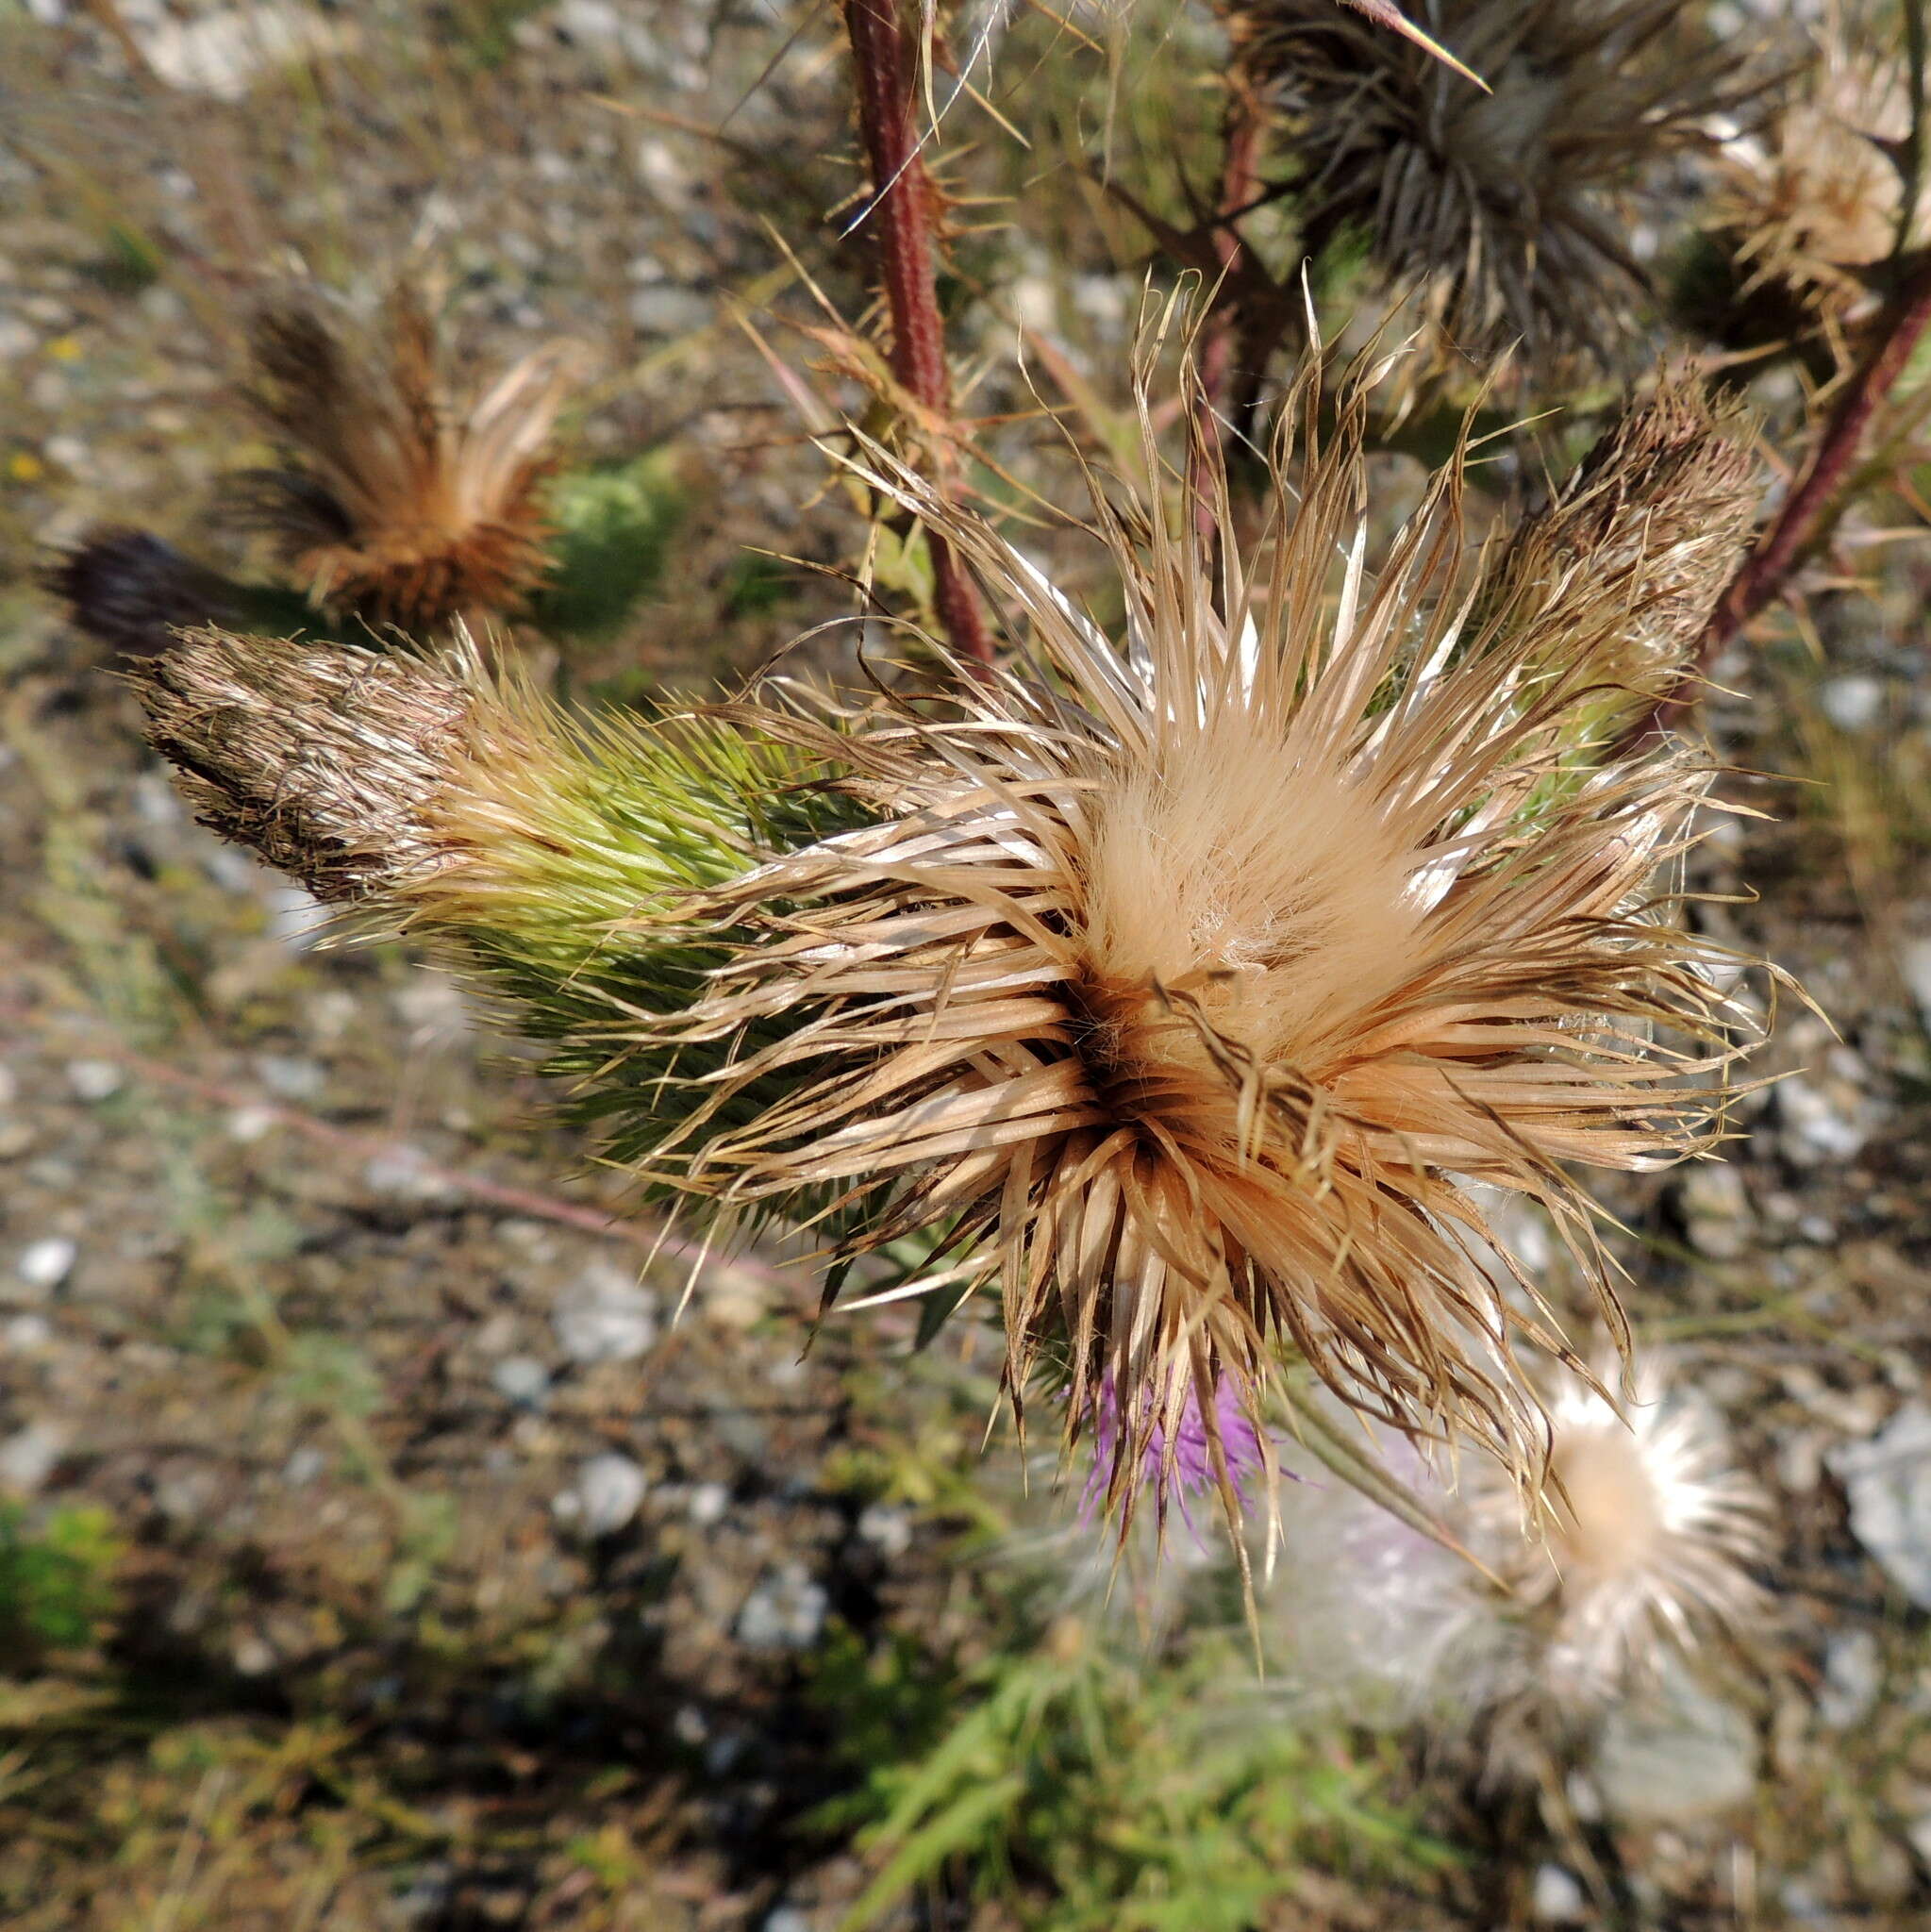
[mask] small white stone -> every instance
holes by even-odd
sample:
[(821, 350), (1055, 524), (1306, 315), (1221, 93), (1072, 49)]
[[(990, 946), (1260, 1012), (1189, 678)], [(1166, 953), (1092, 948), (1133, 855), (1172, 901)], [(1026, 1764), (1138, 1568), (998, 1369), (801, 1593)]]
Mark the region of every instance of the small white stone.
[(312, 1444), (303, 1444), (291, 1452), (283, 1467), (282, 1480), (291, 1487), (305, 1487), (322, 1475), (329, 1465), (326, 1452)]
[(354, 48), (359, 37), (352, 24), (289, 4), (222, 8), (184, 23), (167, 19), (140, 35), (142, 49), (158, 76), (170, 87), (228, 102), (240, 101), (265, 76), (300, 61)]
[(122, 1068), (111, 1059), (85, 1058), (69, 1062), (66, 1070), (69, 1085), (76, 1097), (90, 1104), (105, 1101), (121, 1091), (125, 1077)]
[(746, 1648), (758, 1651), (807, 1650), (818, 1641), (829, 1606), (829, 1595), (800, 1563), (791, 1562), (761, 1581), (746, 1599), (737, 1620), (736, 1636)]
[(43, 1238), (31, 1243), (20, 1253), (15, 1263), (15, 1274), (25, 1285), (44, 1292), (58, 1287), (70, 1274), (78, 1256), (77, 1243), (71, 1239), (57, 1236)]
[(695, 1486), (691, 1492), (687, 1507), (689, 1521), (698, 1527), (713, 1526), (724, 1519), (729, 1509), (730, 1494), (727, 1486), (719, 1482), (707, 1482)]
[(622, 1269), (607, 1261), (595, 1261), (587, 1266), (556, 1306), (552, 1319), (558, 1345), (571, 1360), (581, 1363), (630, 1361), (646, 1354), (658, 1339), (657, 1296)]
[(69, 1432), (58, 1424), (43, 1421), (32, 1423), (0, 1443), (0, 1488), (20, 1494), (30, 1494), (40, 1490), (53, 1472), (67, 1445)]
[(1839, 729), (1849, 732), (1865, 732), (1878, 723), (1884, 709), (1885, 687), (1883, 680), (1867, 674), (1845, 674), (1825, 681), (1819, 689), (1819, 703), (1827, 719)]
[(888, 1557), (901, 1557), (908, 1548), (912, 1539), (911, 1520), (904, 1509), (882, 1504), (874, 1503), (867, 1506), (857, 1518), (856, 1527), (858, 1537), (877, 1549)]
[(30, 1312), (15, 1315), (7, 1322), (4, 1328), (5, 1343), (8, 1353), (28, 1354), (44, 1347), (52, 1341), (54, 1332), (52, 1325), (43, 1316)]
[(244, 1677), (258, 1677), (265, 1675), (275, 1668), (276, 1658), (273, 1648), (258, 1635), (247, 1633), (238, 1639), (232, 1652), (232, 1663), (237, 1674)]
[(507, 1400), (522, 1406), (533, 1406), (542, 1401), (548, 1392), (550, 1381), (549, 1373), (541, 1362), (529, 1356), (511, 1356), (498, 1362), (491, 1370), (491, 1380), (497, 1392)]
[(298, 1102), (312, 1101), (322, 1093), (326, 1082), (326, 1071), (317, 1062), (307, 1058), (264, 1053), (255, 1056), (254, 1066), (258, 1076), (272, 1092), (284, 1099)]
[(1840, 1731), (1859, 1723), (1873, 1707), (1883, 1681), (1881, 1647), (1874, 1633), (1860, 1629), (1837, 1633), (1826, 1643), (1823, 1661), (1823, 1677), (1817, 1695), (1818, 1717), (1825, 1725)]
[(1861, 1151), (1869, 1137), (1869, 1127), (1834, 1105), (1823, 1091), (1802, 1075), (1791, 1075), (1774, 1089), (1783, 1127), (1781, 1144), (1786, 1157), (1798, 1166), (1816, 1166), (1828, 1159), (1850, 1159)]
[(628, 1457), (612, 1451), (589, 1458), (578, 1472), (574, 1491), (579, 1502), (579, 1523), (585, 1533), (594, 1538), (608, 1535), (625, 1526), (636, 1516), (648, 1490), (648, 1479), (642, 1468)]
[(426, 1202), (449, 1199), (455, 1191), (447, 1180), (431, 1171), (431, 1165), (421, 1150), (403, 1142), (395, 1142), (371, 1157), (363, 1168), (363, 1183), (371, 1191), (418, 1202)]
[(1535, 1874), (1531, 1909), (1534, 1917), (1547, 1923), (1574, 1924), (1586, 1921), (1590, 1915), (1588, 1897), (1579, 1880), (1566, 1869), (1553, 1863), (1543, 1863)]
[(227, 1117), (226, 1129), (229, 1139), (241, 1144), (252, 1144), (265, 1138), (278, 1123), (278, 1116), (273, 1108), (260, 1104), (250, 1104), (233, 1109)]
[(762, 1922), (760, 1932), (813, 1932), (811, 1921), (805, 1912), (791, 1906), (780, 1906), (768, 1914)]

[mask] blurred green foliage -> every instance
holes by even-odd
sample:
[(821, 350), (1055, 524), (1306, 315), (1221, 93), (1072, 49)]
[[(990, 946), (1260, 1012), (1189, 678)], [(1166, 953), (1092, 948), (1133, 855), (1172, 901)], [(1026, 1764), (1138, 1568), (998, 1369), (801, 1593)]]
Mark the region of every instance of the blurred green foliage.
[(109, 1513), (95, 1507), (68, 1506), (56, 1508), (35, 1528), (21, 1504), (0, 1504), (0, 1642), (10, 1657), (40, 1650), (74, 1648), (88, 1644), (113, 1606), (111, 1576), (122, 1553)]
[(545, 505), (556, 527), (553, 574), (531, 600), (531, 618), (542, 629), (560, 636), (594, 639), (612, 633), (662, 578), (673, 541), (690, 511), (690, 493), (678, 476), (676, 451), (661, 445), (621, 463), (564, 474), (551, 485)]
[(934, 1657), (903, 1634), (870, 1656), (849, 1632), (835, 1637), (817, 1662), (812, 1695), (833, 1728), (836, 1749), (863, 1780), (856, 1790), (819, 1808), (811, 1823), (827, 1829), (858, 1828), (857, 1844), (878, 1860), (875, 1876), (841, 1924), (841, 1932), (862, 1932), (921, 1890), (997, 1903), (1029, 1932), (1236, 1932), (1272, 1923), (1299, 1897), (1298, 1874), (1313, 1871), (1384, 1883), (1443, 1865), (1447, 1857), (1379, 1787), (1381, 1767), (1351, 1757), (1340, 1739), (1301, 1735), (1254, 1695), (1250, 1662), (1231, 1637), (1199, 1640), (1171, 1660), (1134, 1658), (1089, 1640), (1082, 1626), (1063, 1619), (1033, 1648), (1000, 1648), (966, 1669)]

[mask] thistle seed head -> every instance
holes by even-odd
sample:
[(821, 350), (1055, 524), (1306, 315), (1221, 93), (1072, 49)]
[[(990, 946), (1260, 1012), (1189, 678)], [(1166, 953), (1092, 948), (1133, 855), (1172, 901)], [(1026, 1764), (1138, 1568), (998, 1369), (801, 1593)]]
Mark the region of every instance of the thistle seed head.
[(1631, 235), (1672, 158), (1707, 140), (1710, 120), (1744, 94), (1733, 55), (1690, 38), (1677, 0), (1436, 0), (1415, 8), (1415, 20), (1490, 85), (1486, 93), (1409, 41), (1379, 31), (1324, 0), (1226, 0), (1240, 60), (1290, 123), (1288, 145), (1303, 165), (1293, 192), (1309, 254), (1356, 237), (1392, 290), (1418, 302), (1428, 356), (1418, 372), (1480, 371), (1520, 342), (1522, 369), (1533, 383), (1561, 383), (1580, 366), (1613, 364), (1647, 279)]
[(1835, 11), (1815, 31), (1815, 56), (1766, 122), (1726, 143), (1710, 217), (1741, 278), (1734, 298), (1741, 305), (1779, 296), (1795, 310), (1836, 326), (1849, 322), (1875, 304), (1871, 274), (1898, 248), (1923, 244), (1928, 211), (1922, 199), (1915, 219), (1906, 226), (1905, 180), (1898, 158), (1911, 127), (1908, 90), (1897, 58), (1854, 51), (1845, 20)]
[[(1301, 451), (1276, 451), (1276, 485), (1258, 546), (1240, 549), (1211, 448), (1167, 468), (1142, 396), (1145, 474), (1206, 478), (1223, 537), (1216, 559), (1173, 506), (1097, 490), (1095, 524), (1128, 618), (1119, 647), (992, 529), (871, 444), (857, 464), (865, 480), (945, 537), (1003, 607), (1021, 652), (1013, 672), (935, 708), (742, 712), (746, 725), (838, 758), (877, 822), (748, 872), (706, 901), (714, 927), (744, 935), (737, 957), (674, 1030), (680, 1038), (771, 1043), (732, 1055), (669, 1144), (684, 1183), (738, 1205), (834, 1198), (837, 1245), (849, 1253), (937, 1226), (952, 1230), (930, 1282), (955, 1301), (961, 1272), (1002, 1296), (1015, 1403), (1042, 1361), (1064, 1363), (1075, 1432), (1110, 1377), (1121, 1424), (1109, 1486), (1126, 1507), (1156, 1441), (1170, 1478), (1190, 1407), (1214, 1441), (1216, 1411), (1198, 1397), (1230, 1378), (1256, 1415), (1276, 1347), (1293, 1350), (1350, 1401), (1417, 1436), (1471, 1433), (1535, 1481), (1543, 1432), (1535, 1393), (1511, 1366), (1514, 1336), (1563, 1349), (1524, 1271), (1505, 1295), (1480, 1265), (1491, 1234), (1472, 1179), (1541, 1202), (1614, 1308), (1573, 1163), (1643, 1169), (1709, 1144), (1724, 1066), (1751, 1019), (1716, 989), (1714, 948), (1675, 924), (1654, 878), (1677, 852), (1707, 775), (1673, 749), (1585, 769), (1575, 751), (1622, 646), (1615, 626), (1577, 621), (1573, 576), (1476, 625), (1458, 560), (1459, 461), (1446, 469), (1376, 575), (1368, 571), (1362, 389), (1350, 388), (1330, 442), (1306, 376), (1285, 420), (1306, 419)], [(726, 1116), (734, 1094), (789, 1079), (783, 1103)]]
[(404, 284), (389, 301), (380, 343), (358, 342), (312, 294), (285, 295), (259, 309), (252, 335), (257, 375), (248, 398), (269, 432), (285, 447), (284, 466), (238, 478), (234, 506), (242, 519), (272, 533), (305, 594), (322, 607), (422, 637), (513, 608), (542, 578), (550, 562), (541, 485), (555, 465), (548, 445), (558, 415), (582, 379), (582, 353), (567, 341), (546, 344), (519, 360), (478, 395), (458, 408), (446, 390), (434, 322), (417, 293)]
[(1546, 1496), (1547, 1541), (1528, 1545), (1514, 1567), (1519, 1587), (1546, 1615), (1537, 1671), (1541, 1693), (1558, 1704), (1585, 1707), (1623, 1690), (1653, 1668), (1658, 1640), (1688, 1655), (1712, 1638), (1743, 1633), (1763, 1622), (1768, 1605), (1748, 1566), (1767, 1559), (1771, 1546), (1767, 1500), (1756, 1485), (1736, 1468), (1721, 1421), (1704, 1406), (1672, 1388), (1666, 1363), (1646, 1356), (1625, 1413), (1574, 1375), (1561, 1374), (1550, 1403), (1552, 1482)]

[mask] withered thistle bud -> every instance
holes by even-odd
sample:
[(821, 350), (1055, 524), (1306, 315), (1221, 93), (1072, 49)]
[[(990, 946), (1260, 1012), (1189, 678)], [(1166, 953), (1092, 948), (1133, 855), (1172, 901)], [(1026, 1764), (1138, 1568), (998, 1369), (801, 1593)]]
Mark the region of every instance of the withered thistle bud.
[(473, 698), (460, 684), (411, 658), (235, 635), (209, 627), (193, 633), (129, 674), (148, 713), (147, 741), (180, 770), (180, 785), (203, 823), (295, 877), (325, 903), (357, 903), (402, 877), (429, 874), (444, 861), (426, 815), (464, 741)]
[(162, 540), (140, 529), (115, 525), (92, 529), (77, 546), (55, 558), (41, 574), (42, 586), (59, 602), (75, 629), (114, 654), (141, 658), (168, 649), (177, 629), (233, 622), (237, 614), (225, 580)]
[(581, 379), (581, 351), (568, 341), (548, 343), (519, 360), (480, 394), (458, 405), (447, 391), (435, 325), (417, 294), (405, 284), (389, 302), (379, 341), (360, 343), (310, 295), (286, 295), (261, 308), (252, 332), (257, 374), (248, 400), (285, 452), (284, 466), (238, 477), (232, 499), (239, 517), (271, 532), (305, 594), (325, 608), (422, 637), (514, 608), (543, 579), (550, 562), (541, 486), (555, 466), (548, 444), (558, 415)]
[(1663, 374), (1651, 395), (1632, 403), (1604, 433), (1545, 508), (1524, 519), (1498, 554), (1491, 580), (1493, 602), (1521, 623), (1552, 624), (1570, 651), (1581, 637), (1621, 695), (1606, 697), (1603, 721), (1647, 705), (1673, 686), (1694, 652), (1719, 597), (1741, 561), (1760, 497), (1760, 466), (1750, 445), (1749, 423), (1740, 404), (1713, 399), (1700, 377), (1688, 370)]
[(1282, 145), (1300, 164), (1291, 192), (1308, 253), (1357, 242), (1394, 293), (1417, 302), (1427, 356), (1417, 375), (1457, 370), (1489, 376), (1497, 358), (1520, 343), (1517, 375), (1553, 385), (1586, 367), (1614, 365), (1646, 280), (1633, 237), (1638, 219), (1657, 200), (1673, 158), (1708, 140), (1711, 118), (1745, 94), (1735, 55), (1695, 36), (1677, 0), (1441, 0), (1416, 12), (1433, 35), (1490, 84), (1488, 93), (1408, 40), (1378, 31), (1324, 0), (1224, 0), (1242, 65), (1289, 122)]
[(850, 827), (862, 814), (822, 786), (800, 754), (700, 719), (577, 718), (462, 647), (435, 661), (201, 630), (129, 674), (148, 712), (148, 741), (173, 763), (202, 822), (297, 878), (325, 902), (358, 909), (380, 927), (416, 931), (498, 1005), (508, 1024), (551, 1047), (546, 1070), (582, 1085), (577, 1110), (597, 1123), (610, 1158), (628, 1159), (667, 1132), (666, 1111), (688, 1107), (670, 1073), (701, 1074), (717, 1054), (666, 1054), (637, 1043), (638, 1024), (687, 1008), (728, 954), (721, 944), (691, 944), (671, 914), (693, 891), (719, 887), (764, 856)]

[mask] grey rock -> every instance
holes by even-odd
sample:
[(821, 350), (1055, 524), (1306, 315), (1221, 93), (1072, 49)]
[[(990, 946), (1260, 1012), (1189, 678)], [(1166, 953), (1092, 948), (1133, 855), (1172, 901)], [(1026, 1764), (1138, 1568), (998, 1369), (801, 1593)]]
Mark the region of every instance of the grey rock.
[(31, 1423), (0, 1443), (0, 1489), (29, 1495), (40, 1490), (52, 1474), (68, 1443), (68, 1431), (59, 1424), (43, 1420)]
[(550, 1384), (549, 1373), (543, 1364), (532, 1357), (518, 1355), (508, 1357), (495, 1364), (491, 1373), (491, 1385), (507, 1400), (523, 1407), (533, 1407), (542, 1402), (548, 1394)]
[(657, 1296), (622, 1269), (608, 1261), (593, 1261), (559, 1300), (551, 1319), (558, 1345), (570, 1359), (581, 1363), (633, 1360), (646, 1354), (658, 1339)]
[(713, 1526), (724, 1519), (729, 1508), (730, 1492), (726, 1485), (719, 1482), (707, 1482), (692, 1488), (687, 1507), (687, 1515), (691, 1523), (700, 1527)]
[(49, 1236), (31, 1242), (21, 1251), (15, 1261), (14, 1274), (24, 1286), (44, 1295), (60, 1286), (70, 1275), (78, 1257), (78, 1244), (68, 1237)]
[(1817, 1697), (1818, 1715), (1823, 1724), (1835, 1729), (1845, 1729), (1860, 1722), (1874, 1707), (1882, 1683), (1882, 1655), (1875, 1633), (1860, 1629), (1833, 1634), (1824, 1650), (1823, 1680)]
[(602, 1537), (623, 1528), (635, 1518), (650, 1487), (644, 1471), (632, 1457), (611, 1451), (587, 1459), (578, 1472), (573, 1491), (577, 1503), (576, 1523), (586, 1536)]
[(1845, 1486), (1854, 1534), (1897, 1585), (1920, 1607), (1931, 1608), (1931, 1409), (1917, 1401), (1899, 1409), (1887, 1426), (1870, 1441), (1842, 1444), (1826, 1455), (1825, 1463)]
[(1748, 1799), (1755, 1787), (1757, 1765), (1757, 1741), (1747, 1715), (1696, 1682), (1678, 1659), (1667, 1659), (1656, 1684), (1616, 1707), (1606, 1719), (1597, 1743), (1594, 1773), (1609, 1812), (1634, 1824), (1673, 1824), (1723, 1811)]
[(799, 1562), (789, 1562), (758, 1583), (746, 1599), (739, 1614), (736, 1630), (739, 1641), (753, 1651), (807, 1650), (817, 1644), (829, 1606), (828, 1593)]

